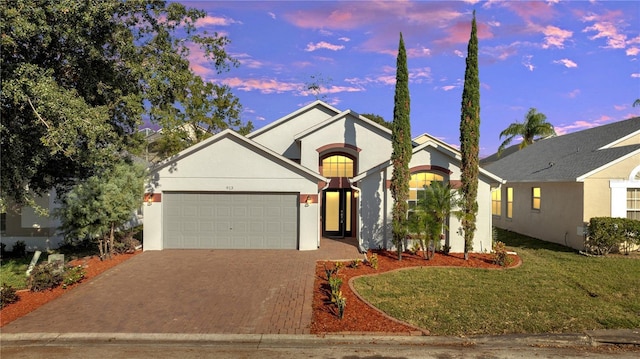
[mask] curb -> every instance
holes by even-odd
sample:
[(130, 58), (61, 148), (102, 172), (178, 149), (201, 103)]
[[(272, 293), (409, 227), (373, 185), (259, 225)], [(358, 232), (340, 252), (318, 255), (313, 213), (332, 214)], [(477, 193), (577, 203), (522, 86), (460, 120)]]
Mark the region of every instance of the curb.
[(456, 337), (448, 336), (398, 336), (367, 334), (358, 335), (352, 334), (302, 335), (276, 334), (187, 334), (165, 333), (10, 333), (3, 333), (0, 339), (1, 345), (26, 345), (30, 344), (53, 345), (90, 342), (95, 343), (116, 344), (155, 342), (161, 342), (169, 344), (186, 343), (225, 345), (247, 345), (259, 347), (304, 346), (320, 344), (351, 345), (403, 345), (477, 346), (500, 344), (514, 346), (549, 345), (561, 346), (636, 345), (640, 346), (640, 329), (628, 330), (596, 330), (572, 334), (507, 335), (489, 336)]

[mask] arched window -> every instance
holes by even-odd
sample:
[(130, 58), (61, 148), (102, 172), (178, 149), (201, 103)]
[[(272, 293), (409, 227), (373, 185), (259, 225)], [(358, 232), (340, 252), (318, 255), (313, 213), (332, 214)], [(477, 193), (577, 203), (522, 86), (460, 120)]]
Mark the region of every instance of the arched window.
[(354, 177), (354, 160), (346, 155), (340, 154), (330, 155), (321, 160), (322, 172), (323, 177)]
[(413, 210), (416, 206), (419, 200), (424, 199), (424, 191), (425, 187), (430, 186), (432, 181), (436, 181), (443, 182), (444, 178), (442, 175), (431, 172), (417, 172), (412, 174), (409, 184), (409, 198), (408, 202), (410, 210)]

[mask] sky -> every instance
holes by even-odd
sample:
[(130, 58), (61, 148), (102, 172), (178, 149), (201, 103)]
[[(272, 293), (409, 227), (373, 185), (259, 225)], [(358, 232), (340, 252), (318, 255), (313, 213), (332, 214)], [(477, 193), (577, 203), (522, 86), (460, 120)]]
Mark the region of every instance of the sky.
[[(459, 146), (459, 127), (467, 48), (474, 9), (478, 28), (481, 123), (480, 136), (480, 157), (493, 154), (500, 144), (499, 133), (512, 123), (522, 122), (530, 107), (544, 113), (559, 135), (613, 122), (640, 115), (640, 106), (633, 108), (633, 102), (640, 97), (640, 1), (469, 1), (215, 1), (207, 2), (181, 1), (184, 5), (205, 10), (207, 15), (196, 24), (206, 31), (229, 37), (227, 52), (240, 62), (240, 66), (218, 75), (199, 49), (193, 48), (189, 56), (192, 70), (206, 80), (230, 86), (243, 106), (242, 121), (251, 121), (258, 129), (318, 99), (322, 100), (338, 109), (379, 115), (389, 121), (393, 119), (396, 61), (400, 33), (402, 33), (408, 58), (412, 136), (428, 133), (454, 146)], [(308, 90), (309, 83), (321, 84), (320, 94)]]

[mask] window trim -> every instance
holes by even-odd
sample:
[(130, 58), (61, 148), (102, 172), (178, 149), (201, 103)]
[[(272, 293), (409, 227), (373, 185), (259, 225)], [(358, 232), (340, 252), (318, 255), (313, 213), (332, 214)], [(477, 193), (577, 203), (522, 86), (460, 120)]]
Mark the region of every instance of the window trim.
[(514, 194), (513, 187), (507, 187), (507, 199), (506, 218), (508, 219), (512, 219), (513, 217), (513, 202)]
[(343, 177), (327, 176), (324, 173), (324, 166), (323, 164), (326, 159), (337, 156), (341, 156), (350, 159), (352, 162), (352, 175), (345, 178), (354, 178), (357, 173), (357, 161), (356, 157), (350, 154), (343, 152), (331, 152), (326, 154), (325, 154), (319, 158), (319, 173), (325, 177), (330, 178), (341, 178)]
[[(502, 212), (501, 208), (502, 200), (501, 201), (502, 194), (502, 190), (501, 188), (497, 188), (491, 191), (492, 215), (500, 218), (502, 216)], [(496, 194), (495, 198), (494, 194)]]
[[(407, 199), (408, 209), (409, 212), (413, 212), (416, 207), (418, 202), (420, 199), (420, 191), (424, 191), (426, 187), (412, 187), (409, 185), (409, 198)], [(411, 178), (415, 175), (425, 173), (432, 174), (435, 178), (429, 182), (438, 181), (445, 183), (445, 177), (440, 171), (430, 170), (417, 170), (417, 171), (410, 173), (409, 183), (410, 184), (412, 180)], [(414, 199), (411, 198), (411, 193), (414, 189), (416, 192), (416, 198)], [(438, 180), (437, 177), (441, 177), (441, 180)], [(412, 207), (412, 203), (414, 204)]]
[[(531, 208), (535, 211), (540, 211), (541, 209), (541, 187), (532, 187), (531, 194), (531, 200), (532, 198), (531, 204)], [(536, 193), (537, 191), (537, 195), (536, 197)]]
[[(628, 187), (626, 190), (626, 218), (633, 219), (640, 219), (640, 188), (632, 187)], [(630, 195), (632, 192), (635, 193), (635, 197), (631, 199)], [(631, 217), (630, 213), (636, 213), (636, 218)], [(630, 206), (631, 202), (636, 202), (634, 207)]]

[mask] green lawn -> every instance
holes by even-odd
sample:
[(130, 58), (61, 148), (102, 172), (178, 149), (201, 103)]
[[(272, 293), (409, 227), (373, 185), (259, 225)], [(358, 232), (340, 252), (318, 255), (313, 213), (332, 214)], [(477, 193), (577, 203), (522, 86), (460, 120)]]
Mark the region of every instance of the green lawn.
[(0, 285), (8, 285), (12, 287), (17, 290), (20, 289), (25, 289), (27, 282), (26, 271), (31, 260), (25, 258), (15, 259), (4, 259), (3, 257), (0, 267)]
[(373, 304), (391, 316), (429, 330), (436, 335), (458, 335), (524, 333), (579, 332), (592, 329), (621, 328), (640, 328), (640, 259), (621, 256), (601, 258), (582, 256), (573, 250), (513, 233), (498, 230), (498, 239), (506, 243), (509, 250), (516, 251), (524, 262), (518, 269), (494, 270), (451, 268), (431, 268), (411, 269), (369, 277), (364, 277), (355, 281), (356, 290)]

